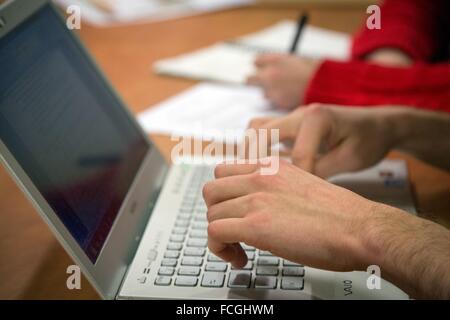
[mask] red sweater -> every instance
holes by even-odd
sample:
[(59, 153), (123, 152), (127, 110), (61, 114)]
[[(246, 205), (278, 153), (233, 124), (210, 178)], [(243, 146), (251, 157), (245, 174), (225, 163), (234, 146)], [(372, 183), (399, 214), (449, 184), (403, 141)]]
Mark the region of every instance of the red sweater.
[[(370, 30), (366, 28), (365, 23), (362, 29), (354, 38), (352, 50), (352, 60), (348, 62), (324, 61), (312, 79), (306, 92), (305, 103), (317, 102), (347, 105), (385, 105), (389, 104), (413, 106), (423, 108), (450, 112), (450, 62), (437, 62), (448, 57), (450, 26), (450, 20), (448, 14), (450, 7), (450, 0), (386, 0), (381, 8), (381, 30)], [(401, 49), (413, 59), (414, 63), (411, 67), (405, 68), (384, 67), (364, 62), (363, 57), (376, 49), (385, 47)]]

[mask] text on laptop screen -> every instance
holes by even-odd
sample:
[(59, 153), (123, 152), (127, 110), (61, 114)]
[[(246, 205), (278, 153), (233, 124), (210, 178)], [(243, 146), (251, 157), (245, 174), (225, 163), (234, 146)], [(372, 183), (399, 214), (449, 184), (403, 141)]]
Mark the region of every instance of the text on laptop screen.
[(148, 144), (134, 125), (126, 116), (124, 111), (64, 25), (51, 7), (47, 5), (0, 41), (0, 137), (68, 230), (83, 249), (92, 262), (96, 261), (128, 191), (149, 148)]

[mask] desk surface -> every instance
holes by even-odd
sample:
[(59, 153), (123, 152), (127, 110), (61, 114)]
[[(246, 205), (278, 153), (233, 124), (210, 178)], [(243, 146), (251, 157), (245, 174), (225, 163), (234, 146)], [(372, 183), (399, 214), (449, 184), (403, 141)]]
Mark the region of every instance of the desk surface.
[[(133, 112), (138, 112), (194, 84), (194, 81), (158, 76), (151, 72), (151, 64), (158, 59), (171, 56), (209, 45), (217, 41), (256, 31), (285, 18), (296, 18), (299, 12), (290, 8), (278, 8), (271, 5), (270, 9), (261, 7), (237, 9), (166, 22), (102, 29), (96, 29), (83, 25), (80, 35), (83, 40), (115, 87)], [(86, 279), (82, 279), (82, 290), (69, 291), (66, 287), (66, 267), (73, 263), (43, 222), (2, 167), (0, 168), (0, 299), (84, 299), (99, 298)], [(443, 215), (450, 212), (450, 174), (432, 168), (414, 159), (395, 154), (391, 156), (407, 159), (419, 209), (425, 215), (449, 226), (450, 220)], [(309, 8), (312, 24), (341, 31), (352, 32), (358, 27), (365, 13), (364, 8), (327, 9), (325, 5), (317, 8)], [(154, 142), (167, 158), (171, 147), (170, 140), (163, 136), (151, 136)]]

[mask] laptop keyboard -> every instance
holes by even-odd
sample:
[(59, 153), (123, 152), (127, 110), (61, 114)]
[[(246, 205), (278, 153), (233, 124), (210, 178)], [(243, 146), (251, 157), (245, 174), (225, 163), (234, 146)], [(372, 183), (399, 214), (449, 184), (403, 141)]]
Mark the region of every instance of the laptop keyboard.
[[(202, 188), (205, 182), (213, 179), (212, 166), (190, 166), (181, 175), (191, 174), (189, 184), (185, 190), (177, 218), (175, 223), (155, 280), (153, 285), (160, 286), (167, 286), (223, 288), (223, 287), (244, 289), (249, 288), (264, 289), (303, 290), (305, 271), (304, 266), (277, 257), (266, 251), (259, 250), (245, 244), (241, 244), (248, 257), (248, 264), (241, 269), (236, 269), (226, 262), (208, 251), (207, 244), (207, 220), (206, 216), (207, 208), (202, 197)], [(181, 183), (175, 188), (181, 188)]]

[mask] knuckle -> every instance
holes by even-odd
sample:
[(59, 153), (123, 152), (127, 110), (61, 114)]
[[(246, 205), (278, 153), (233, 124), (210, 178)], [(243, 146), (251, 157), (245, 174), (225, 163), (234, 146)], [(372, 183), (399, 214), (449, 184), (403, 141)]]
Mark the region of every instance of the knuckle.
[(225, 173), (225, 164), (220, 164), (216, 166), (214, 170), (214, 177), (217, 178), (222, 177)]
[(208, 206), (212, 199), (213, 189), (214, 187), (212, 182), (208, 182), (203, 186), (202, 190), (202, 194), (205, 201)]
[(258, 193), (253, 193), (249, 195), (248, 196), (248, 200), (247, 198), (249, 208), (257, 208), (261, 206), (261, 204), (265, 202), (265, 200), (264, 193), (260, 192), (256, 192)]
[(212, 222), (210, 223), (209, 223), (207, 228), (208, 236), (212, 239), (217, 239), (219, 235), (220, 231), (220, 225), (216, 223)]
[(272, 215), (268, 212), (264, 210), (257, 210), (259, 211), (254, 211), (250, 216), (249, 214), (249, 219), (246, 221), (251, 225), (254, 230), (268, 230), (272, 223)]
[(216, 213), (216, 207), (214, 206), (212, 206), (208, 208), (206, 216), (207, 216), (208, 223), (209, 222), (210, 222), (214, 221), (217, 214), (216, 215), (217, 211)]
[(325, 111), (326, 113), (327, 108), (324, 104), (318, 103), (313, 103), (309, 105), (308, 105), (305, 110), (304, 113), (305, 116), (320, 116), (324, 114)]
[(262, 187), (266, 186), (267, 182), (267, 176), (263, 175), (258, 170), (251, 174), (250, 179), (253, 184), (257, 187)]

